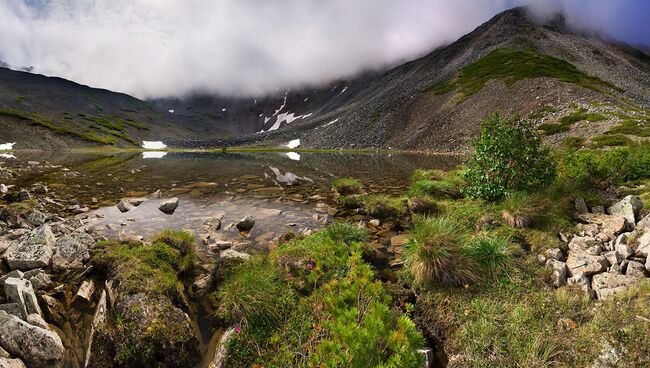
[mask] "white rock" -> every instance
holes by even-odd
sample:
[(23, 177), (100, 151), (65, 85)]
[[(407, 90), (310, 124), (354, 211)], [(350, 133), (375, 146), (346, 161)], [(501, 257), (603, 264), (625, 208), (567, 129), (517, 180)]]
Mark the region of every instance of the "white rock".
[(552, 259), (546, 260), (546, 267), (552, 268), (553, 272), (552, 274), (553, 284), (556, 288), (562, 287), (562, 286), (566, 285), (567, 274), (568, 268), (567, 270), (567, 265), (563, 262)]
[(13, 356), (20, 358), (23, 361), (31, 368), (43, 368), (56, 367), (60, 366), (64, 353), (64, 347), (60, 338), (57, 334), (49, 330), (31, 325), (17, 317), (8, 314), (0, 310), (0, 345)]
[(576, 252), (570, 251), (566, 263), (570, 275), (573, 276), (582, 273), (587, 276), (606, 271), (609, 264), (605, 257), (592, 255), (582, 252)]
[(608, 212), (613, 215), (618, 216), (625, 218), (629, 225), (636, 225), (636, 218), (639, 214), (639, 211), (643, 208), (643, 204), (640, 197), (632, 195), (628, 195), (620, 201), (613, 205), (609, 208)]
[(19, 359), (11, 359), (7, 357), (0, 357), (0, 368), (26, 368), (25, 364)]
[(641, 263), (636, 261), (630, 261), (628, 264), (625, 274), (632, 277), (642, 278), (646, 275), (644, 275), (645, 268), (644, 264)]
[(45, 267), (49, 265), (53, 254), (53, 248), (56, 240), (49, 225), (44, 225), (32, 231), (27, 239), (20, 243), (12, 245), (6, 252), (4, 258), (11, 269), (29, 270), (29, 269)]

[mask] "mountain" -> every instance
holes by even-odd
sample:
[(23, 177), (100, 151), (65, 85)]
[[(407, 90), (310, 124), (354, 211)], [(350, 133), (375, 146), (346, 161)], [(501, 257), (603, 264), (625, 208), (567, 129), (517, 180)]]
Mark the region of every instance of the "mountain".
[(132, 147), (144, 139), (162, 140), (172, 147), (211, 147), (248, 145), (274, 147), (299, 138), (304, 148), (384, 148), (445, 151), (462, 151), (467, 149), (483, 118), (494, 111), (525, 116), (546, 134), (548, 143), (557, 144), (572, 136), (574, 140), (591, 139), (593, 144), (640, 139), (650, 135), (650, 56), (642, 50), (592, 34), (575, 31), (568, 26), (561, 15), (542, 21), (530, 16), (524, 8), (516, 8), (501, 13), (452, 44), (437, 49), (425, 56), (383, 72), (370, 72), (322, 86), (281, 91), (265, 97), (245, 98), (195, 94), (187, 97), (141, 101), (126, 95), (82, 86), (68, 81), (0, 68), (0, 141), (16, 141), (26, 136), (49, 138), (31, 143), (36, 148), (107, 144)]

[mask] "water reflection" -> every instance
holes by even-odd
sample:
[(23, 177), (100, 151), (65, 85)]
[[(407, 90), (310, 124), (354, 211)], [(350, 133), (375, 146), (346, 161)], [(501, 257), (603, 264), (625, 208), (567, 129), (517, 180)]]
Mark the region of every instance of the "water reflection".
[(296, 161), (300, 161), (301, 155), (295, 152), (289, 152), (285, 155), (290, 159)]
[(167, 155), (167, 152), (161, 151), (148, 151), (146, 152), (142, 152), (142, 158), (145, 159), (158, 159), (162, 158)]

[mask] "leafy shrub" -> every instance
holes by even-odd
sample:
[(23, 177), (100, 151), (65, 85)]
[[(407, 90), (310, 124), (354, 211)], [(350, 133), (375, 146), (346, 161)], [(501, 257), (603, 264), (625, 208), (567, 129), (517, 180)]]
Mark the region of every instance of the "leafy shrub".
[(219, 314), (231, 323), (246, 326), (250, 324), (275, 326), (284, 318), (295, 298), (293, 291), (283, 276), (278, 271), (277, 267), (266, 258), (258, 258), (243, 263), (236, 268), (217, 292), (217, 296), (220, 301)]
[(502, 118), (496, 113), (482, 122), (480, 137), (473, 143), (475, 151), (468, 164), (469, 168), (465, 175), (467, 185), (464, 189), (465, 193), (471, 197), (489, 200), (497, 200), (503, 197), (508, 192), (521, 190), (525, 191), (538, 189), (552, 182), (556, 175), (555, 164), (551, 158), (547, 149), (541, 147), (539, 137), (535, 134), (527, 123), (516, 116), (511, 118)]
[(343, 196), (357, 194), (361, 193), (361, 184), (358, 179), (350, 178), (340, 178), (335, 180), (332, 184), (333, 189), (337, 191), (338, 194)]
[(463, 229), (456, 223), (445, 217), (438, 217), (434, 218), (417, 218), (410, 232), (411, 238), (405, 253), (405, 264), (414, 279), (416, 285), (426, 287), (437, 285), (446, 285), (457, 286), (477, 279), (477, 275), (473, 271), (475, 263), (462, 252), (462, 246), (465, 239)]

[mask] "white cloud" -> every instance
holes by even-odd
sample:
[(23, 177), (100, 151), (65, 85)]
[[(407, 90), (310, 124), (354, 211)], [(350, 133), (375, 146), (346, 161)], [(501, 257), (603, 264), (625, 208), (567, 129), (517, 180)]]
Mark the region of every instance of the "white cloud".
[(321, 83), (368, 69), (379, 68), (409, 59), (456, 39), (500, 11), (525, 0), (327, 0), (51, 0), (0, 0), (0, 59), (14, 65), (34, 66), (36, 72), (59, 76), (94, 86), (128, 93), (141, 97), (179, 96), (196, 90), (224, 94), (251, 95), (273, 92), (300, 85)]

